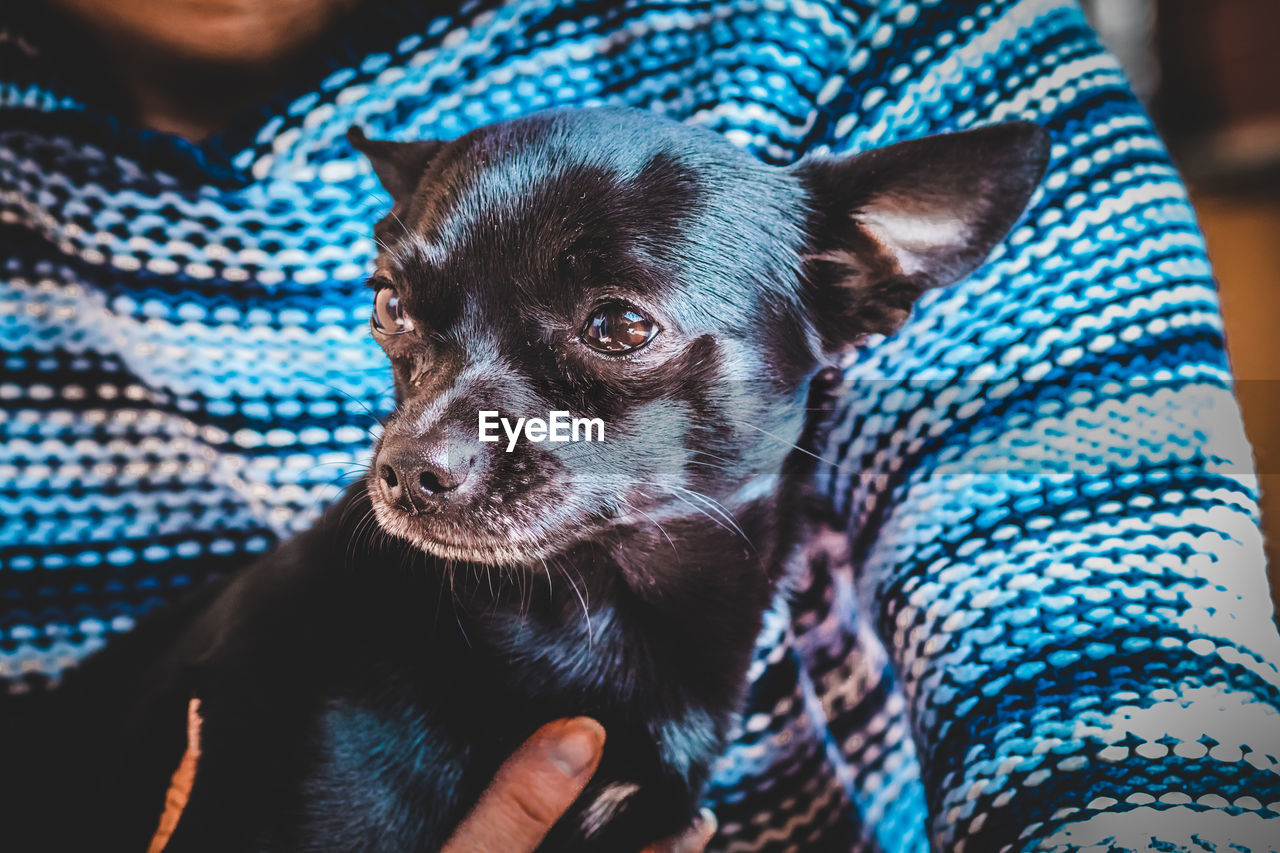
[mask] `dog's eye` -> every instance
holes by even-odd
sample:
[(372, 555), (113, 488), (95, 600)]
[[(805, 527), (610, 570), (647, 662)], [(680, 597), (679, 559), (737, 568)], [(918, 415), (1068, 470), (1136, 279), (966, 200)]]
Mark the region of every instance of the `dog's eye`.
[(660, 330), (659, 324), (632, 307), (621, 303), (610, 303), (597, 308), (588, 320), (581, 335), (583, 341), (593, 348), (605, 353), (622, 353), (635, 350), (652, 340)]
[(414, 327), (412, 321), (403, 310), (397, 292), (394, 287), (386, 286), (379, 289), (375, 296), (374, 308), (371, 320), (373, 328), (379, 333), (386, 335), (396, 335), (411, 331)]

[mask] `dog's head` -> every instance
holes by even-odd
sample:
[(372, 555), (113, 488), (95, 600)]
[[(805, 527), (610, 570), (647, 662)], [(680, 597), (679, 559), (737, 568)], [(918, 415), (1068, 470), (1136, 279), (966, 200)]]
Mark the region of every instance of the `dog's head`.
[[(807, 159), (789, 168), (768, 167), (710, 132), (625, 109), (553, 111), (486, 127), (450, 142), (374, 142), (353, 130), (351, 142), (367, 155), (395, 205), (375, 230), (381, 249), (373, 277), (373, 333), (393, 364), (398, 405), (381, 436), (368, 477), (373, 506), (382, 529), (440, 557), (491, 564), (534, 564), (583, 542), (637, 530), (731, 526), (746, 507), (774, 496), (782, 464), (804, 427), (806, 384), (824, 361), (869, 334), (894, 331), (923, 290), (953, 282), (977, 267), (1020, 215), (1046, 165), (1046, 135), (1030, 124), (1010, 124), (914, 141), (841, 159)], [(572, 437), (577, 418), (577, 440), (548, 441), (549, 431)]]

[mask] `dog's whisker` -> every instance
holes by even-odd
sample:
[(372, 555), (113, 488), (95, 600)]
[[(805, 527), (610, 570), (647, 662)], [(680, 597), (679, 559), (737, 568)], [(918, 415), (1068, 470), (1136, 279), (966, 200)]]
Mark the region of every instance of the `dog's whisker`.
[[(679, 494), (673, 494), (676, 499), (681, 501), (700, 514), (708, 518), (719, 527), (729, 532), (736, 533), (740, 533), (732, 526), (728, 525), (702, 507), (692, 501), (691, 499)], [(660, 488), (668, 488), (656, 483), (654, 485)]]
[(582, 610), (587, 629), (588, 637), (588, 646), (594, 646), (594, 633), (590, 611), (586, 598), (565, 567), (557, 564), (557, 567), (562, 573), (579, 600)]
[(678, 560), (679, 552), (677, 547), (669, 534), (659, 521), (651, 515), (643, 510), (635, 506), (624, 498), (620, 498), (621, 502), (631, 511), (638, 512), (650, 521), (664, 535)]
[[(751, 547), (755, 546), (729, 510), (717, 501), (701, 492), (672, 484), (655, 481), (631, 481), (637, 484), (654, 486), (658, 488), (670, 490), (674, 496), (696, 509), (723, 528), (742, 537)], [(703, 501), (705, 506), (709, 505), (718, 514), (719, 518), (693, 502), (695, 500)]]
[(732, 463), (736, 461), (734, 459), (716, 454), (704, 449), (699, 448), (691, 449), (691, 454), (699, 456), (706, 456), (724, 462)]
[[(340, 232), (350, 233), (362, 238), (372, 238), (376, 244), (384, 251), (389, 253), (393, 250), (367, 229), (363, 228), (358, 228), (343, 224), (339, 224), (338, 228)], [(368, 197), (372, 198), (371, 193)]]
[[(363, 473), (358, 469), (341, 472), (335, 477), (323, 483), (311, 485), (317, 492), (308, 506), (308, 511), (313, 512), (319, 509), (322, 503), (326, 503), (335, 496), (324, 494), (329, 488), (339, 487), (339, 494), (352, 483), (354, 479), (349, 482), (341, 482), (346, 478), (350, 477), (357, 478)], [(309, 473), (313, 470), (325, 464), (339, 464), (336, 462), (331, 463), (321, 463), (311, 467), (304, 473)]]
[(831, 466), (839, 471), (857, 476), (863, 476), (864, 472), (851, 470), (841, 463), (822, 456), (808, 449), (787, 440), (753, 424), (739, 421), (735, 425), (753, 429), (780, 443), (781, 444), (823, 463)]
[(352, 534), (347, 544), (344, 565), (351, 570), (353, 556), (358, 549), (368, 524), (372, 518), (376, 525), (376, 511), (371, 504), (354, 526)]
[(689, 460), (685, 460), (685, 464), (690, 465), (699, 465), (718, 471), (726, 473), (734, 473), (734, 469), (724, 465), (718, 465), (714, 463), (703, 462), (691, 459)]
[(538, 557), (544, 569), (548, 583), (549, 597), (549, 601), (554, 601), (554, 584), (549, 567), (544, 557)]
[(303, 380), (308, 384), (315, 385), (337, 393), (345, 397), (362, 408), (369, 418), (373, 420), (378, 427), (385, 427), (384, 420), (377, 415), (368, 405), (366, 402), (358, 398), (349, 392), (334, 385), (315, 379)]

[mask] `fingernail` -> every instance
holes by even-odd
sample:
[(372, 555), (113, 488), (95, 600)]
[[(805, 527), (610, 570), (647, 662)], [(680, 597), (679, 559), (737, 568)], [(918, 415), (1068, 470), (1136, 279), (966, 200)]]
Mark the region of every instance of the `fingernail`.
[(581, 775), (593, 766), (601, 750), (604, 738), (604, 731), (595, 721), (585, 718), (576, 718), (567, 723), (551, 747), (548, 757), (551, 763), (567, 776), (572, 778)]

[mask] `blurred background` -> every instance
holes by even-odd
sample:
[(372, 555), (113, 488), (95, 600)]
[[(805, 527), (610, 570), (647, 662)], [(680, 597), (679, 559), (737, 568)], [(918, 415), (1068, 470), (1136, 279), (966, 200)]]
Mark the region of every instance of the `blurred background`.
[(1273, 604), (1280, 601), (1280, 43), (1280, 2), (1276, 0), (1087, 0), (1084, 4), (1102, 39), (1123, 64), (1134, 87), (1147, 104), (1189, 186), (1219, 282), (1228, 349), (1238, 383), (1237, 389), (1261, 478), (1262, 504)]

